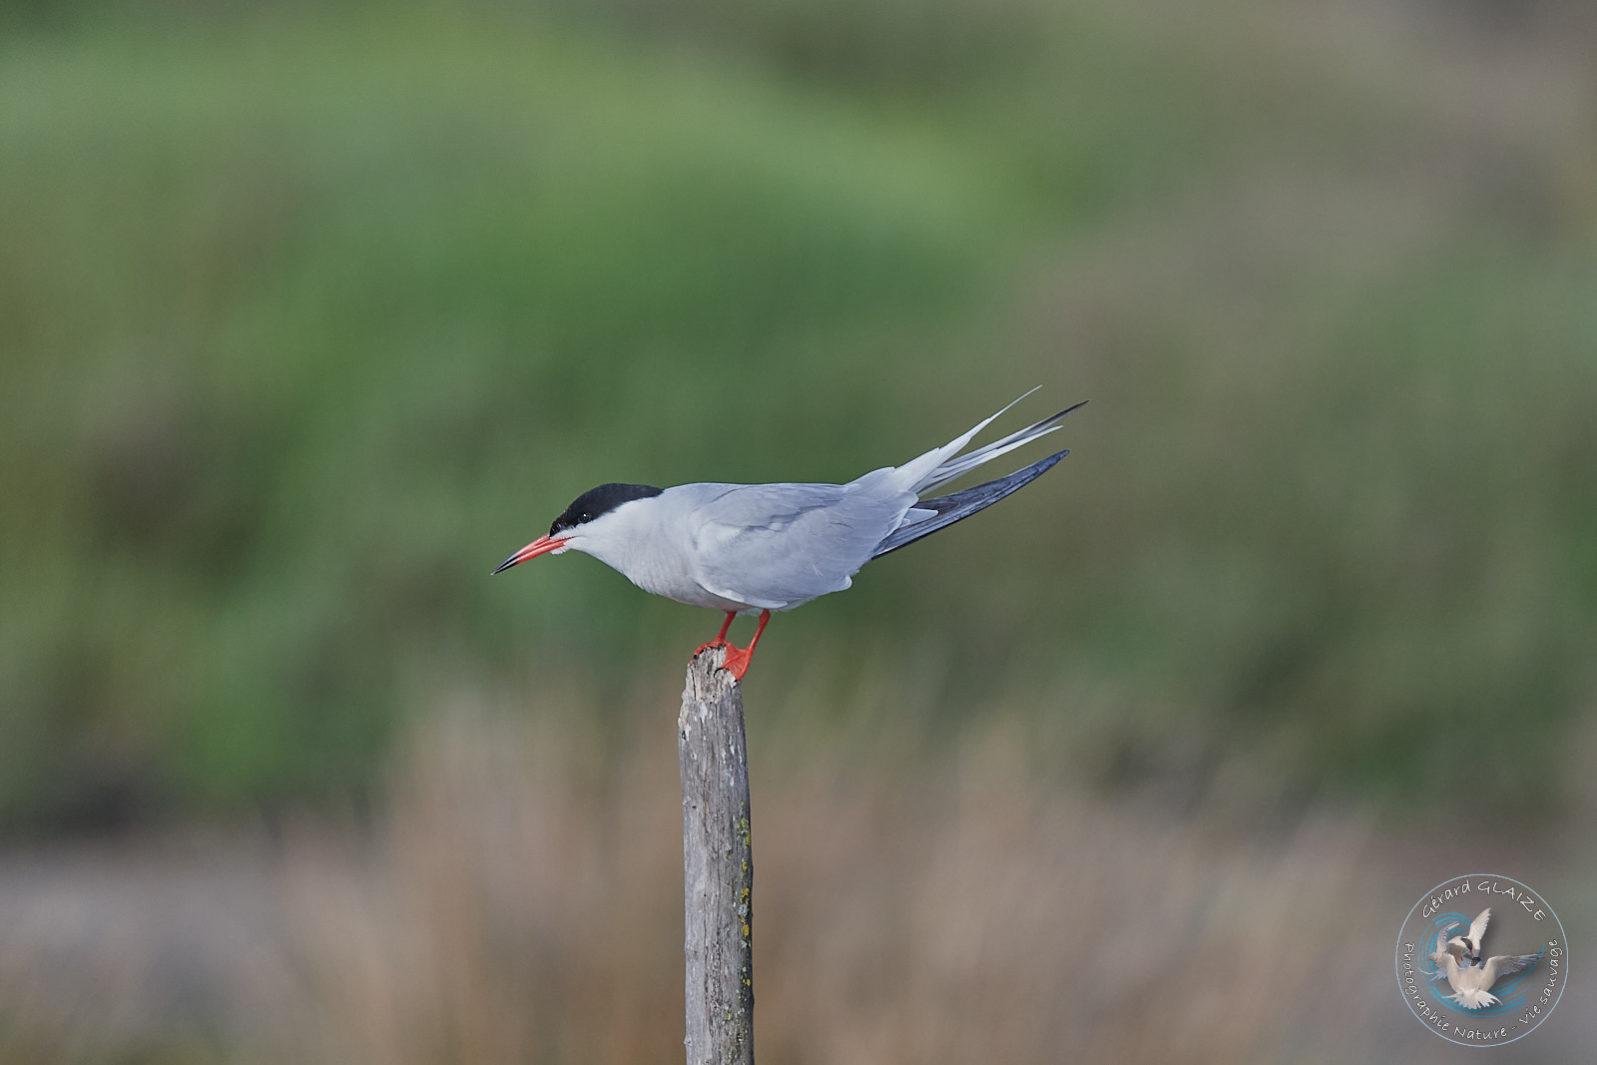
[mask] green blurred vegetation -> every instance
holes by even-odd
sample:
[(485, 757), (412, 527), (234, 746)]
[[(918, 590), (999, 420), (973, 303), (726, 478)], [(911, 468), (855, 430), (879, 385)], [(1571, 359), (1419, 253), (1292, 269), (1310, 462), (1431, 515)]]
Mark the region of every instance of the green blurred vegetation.
[(1501, 809), (1529, 811), (1560, 796), (1563, 743), (1597, 696), (1597, 422), (1597, 125), (1559, 86), (1597, 35), (1586, 20), (1497, 43), (1469, 25), (1328, 7), (1311, 33), (1270, 5), (963, 4), (615, 3), (388, 7), (122, 5), (13, 11), (0, 38), (0, 441), (0, 704), (0, 823), (12, 830), (274, 806), (300, 796), (361, 791), (399, 720), (445, 689), (579, 687), (617, 714), (643, 689), (671, 708), (681, 660), (717, 619), (642, 596), (594, 561), (567, 557), (489, 580), (488, 569), (599, 481), (844, 479), (940, 442), (1036, 383), (1047, 387), (1019, 416), (1090, 397), (1059, 437), (1074, 455), (1023, 499), (866, 571), (853, 592), (777, 620), (750, 685), (813, 690), (817, 737), (837, 718), (870, 714), (864, 678), (899, 675), (921, 693), (927, 725), (957, 736), (995, 700), (1028, 708), (1040, 757), (1109, 786), (1235, 787), (1251, 802), (1333, 795), (1421, 803), (1462, 772)]

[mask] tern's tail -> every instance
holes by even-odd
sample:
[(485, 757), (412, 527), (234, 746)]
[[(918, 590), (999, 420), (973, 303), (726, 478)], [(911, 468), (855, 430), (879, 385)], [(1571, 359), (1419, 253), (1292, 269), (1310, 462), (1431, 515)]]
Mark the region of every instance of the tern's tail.
[(1054, 415), (964, 454), (959, 454), (975, 435), (1030, 393), (1028, 392), (946, 444), (932, 450), (896, 468), (899, 483), (903, 488), (920, 496), (931, 490), (956, 479), (988, 462), (1054, 431), (1066, 416), (1086, 403), (1078, 403)]
[(1447, 997), (1467, 1008), (1472, 1009), (1486, 1008), (1496, 1005), (1499, 1001), (1498, 997), (1484, 990), (1468, 989)]
[[(947, 444), (926, 453), (893, 471), (904, 489), (919, 495), (953, 480), (1002, 455), (1055, 431), (1066, 416), (1084, 405), (1085, 401), (965, 454), (959, 454), (976, 434), (1016, 403), (1018, 399)], [(872, 557), (878, 557), (980, 511), (1029, 483), (1069, 453), (1063, 450), (1005, 477), (951, 494), (918, 501), (906, 514), (897, 528), (880, 543)]]
[(944, 496), (920, 500), (906, 515), (901, 524), (878, 545), (872, 557), (879, 557), (984, 509), (1039, 477), (1069, 453), (1063, 450), (1003, 478)]
[[(1058, 413), (983, 446), (961, 455), (946, 454), (929, 474), (915, 485), (916, 493), (920, 494), (952, 481), (996, 458), (1055, 431), (1066, 416), (1085, 405), (1086, 401), (1081, 401)], [(972, 434), (967, 434), (957, 441), (958, 447), (944, 449), (945, 453), (959, 451)], [(977, 430), (992, 420), (988, 418)]]

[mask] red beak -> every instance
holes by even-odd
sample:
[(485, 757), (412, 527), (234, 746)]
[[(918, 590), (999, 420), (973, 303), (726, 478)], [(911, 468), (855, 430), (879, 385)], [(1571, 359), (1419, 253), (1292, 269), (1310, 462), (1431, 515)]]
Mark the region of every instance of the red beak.
[(513, 554), (492, 571), (495, 574), (535, 557), (558, 549), (566, 545), (569, 538), (545, 536), (532, 542)]

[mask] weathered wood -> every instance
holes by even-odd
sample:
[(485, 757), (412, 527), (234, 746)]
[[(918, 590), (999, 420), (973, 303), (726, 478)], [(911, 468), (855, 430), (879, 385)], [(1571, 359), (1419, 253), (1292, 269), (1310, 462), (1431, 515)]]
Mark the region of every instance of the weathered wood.
[(743, 710), (739, 685), (729, 672), (719, 669), (726, 651), (718, 646), (696, 656), (689, 665), (677, 729), (683, 801), (686, 993), (686, 1060), (689, 1065), (753, 1065), (752, 900), (753, 868), (750, 831), (749, 789)]

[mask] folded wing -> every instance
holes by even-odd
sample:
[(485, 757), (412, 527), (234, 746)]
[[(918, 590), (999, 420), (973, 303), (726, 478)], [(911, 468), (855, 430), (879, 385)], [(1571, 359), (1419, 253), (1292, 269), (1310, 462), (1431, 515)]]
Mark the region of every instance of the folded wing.
[(894, 487), (889, 467), (845, 485), (817, 484), (780, 484), (737, 486), (698, 507), (695, 542), (700, 583), (713, 594), (764, 609), (783, 609), (850, 586), (851, 579), (916, 501), (914, 495)]
[(974, 436), (1008, 407), (942, 446), (899, 466), (875, 470), (845, 485), (802, 483), (701, 486), (712, 491), (692, 512), (698, 584), (715, 595), (759, 609), (783, 609), (850, 586), (852, 575), (868, 562), (984, 509), (1039, 477), (1069, 453), (1064, 449), (1005, 477), (950, 494), (923, 499), (919, 496), (1058, 429), (1061, 420), (1084, 404), (1080, 403), (968, 453), (960, 454)]

